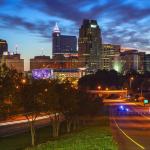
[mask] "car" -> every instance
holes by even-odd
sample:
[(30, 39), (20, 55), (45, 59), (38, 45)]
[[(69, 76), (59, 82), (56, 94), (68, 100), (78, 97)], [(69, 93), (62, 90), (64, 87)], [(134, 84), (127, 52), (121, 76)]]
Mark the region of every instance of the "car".
[(120, 105), (117, 107), (117, 111), (122, 112), (129, 112), (129, 108), (127, 106), (123, 105)]

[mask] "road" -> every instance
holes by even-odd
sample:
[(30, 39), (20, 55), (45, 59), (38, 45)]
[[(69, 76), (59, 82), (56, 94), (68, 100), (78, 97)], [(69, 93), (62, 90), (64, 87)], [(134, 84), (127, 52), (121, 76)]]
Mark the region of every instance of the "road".
[[(117, 142), (118, 142), (119, 148), (121, 150), (142, 150), (142, 149), (146, 150), (150, 150), (150, 117), (149, 108), (147, 107), (139, 106), (134, 103), (129, 103), (121, 101), (120, 102), (112, 101), (113, 102), (109, 103), (110, 115), (110, 123), (112, 130), (113, 135)], [(122, 112), (117, 110), (117, 108), (121, 105), (125, 105), (129, 110), (129, 112)]]
[[(137, 105), (134, 103), (125, 102), (123, 99), (119, 101), (117, 100), (106, 100), (104, 101), (106, 105), (109, 105), (110, 117), (110, 123), (112, 130), (113, 135), (117, 142), (119, 146), (119, 150), (150, 150), (150, 118), (149, 107), (145, 107)], [(0, 123), (0, 137), (10, 136), (11, 135), (29, 130), (27, 120), (19, 120), (21, 121), (16, 121), (10, 122)], [(37, 127), (39, 127), (44, 126), (49, 124), (49, 119), (45, 116), (37, 119), (36, 126)], [(121, 105), (125, 105), (129, 110), (129, 112), (121, 112), (116, 109)]]
[[(19, 133), (25, 132), (29, 130), (29, 128), (28, 121), (26, 120), (19, 120), (17, 121), (12, 121), (1, 123), (0, 124), (0, 137), (4, 137), (12, 135)], [(45, 126), (49, 124), (49, 120), (48, 116), (41, 116), (43, 117), (38, 117), (36, 120), (35, 124), (36, 128), (39, 128)]]

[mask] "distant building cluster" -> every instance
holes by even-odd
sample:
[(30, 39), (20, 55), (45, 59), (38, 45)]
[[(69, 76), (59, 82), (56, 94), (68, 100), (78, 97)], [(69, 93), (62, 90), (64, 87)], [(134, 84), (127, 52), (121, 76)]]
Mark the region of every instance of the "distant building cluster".
[[(146, 54), (145, 52), (140, 52), (135, 49), (125, 49), (121, 48), (121, 45), (109, 44), (103, 44), (101, 34), (101, 30), (96, 20), (89, 20), (85, 19), (82, 24), (79, 30), (79, 36), (78, 40), (77, 37), (72, 35), (62, 35), (60, 30), (57, 24), (55, 26), (52, 32), (52, 57), (43, 55), (44, 56), (36, 56), (30, 60), (30, 70), (37, 78), (41, 76), (47, 77), (46, 76), (50, 75), (56, 78), (67, 77), (72, 77), (79, 78), (85, 74), (93, 73), (100, 69), (111, 70), (113, 69), (119, 72), (124, 74), (131, 70), (134, 70), (140, 73), (144, 73), (146, 71), (150, 71), (150, 54)], [(24, 72), (24, 61), (17, 52), (12, 54), (8, 52), (8, 45), (6, 40), (0, 39), (0, 57), (1, 63), (5, 63), (8, 67), (16, 69), (19, 72)], [(53, 73), (50, 71), (53, 70)]]
[(6, 66), (12, 69), (14, 69), (21, 73), (25, 72), (24, 71), (24, 61), (25, 60), (21, 59), (20, 53), (19, 55), (16, 51), (16, 53), (12, 53), (8, 51), (8, 45), (6, 40), (0, 39), (0, 64), (6, 64)]

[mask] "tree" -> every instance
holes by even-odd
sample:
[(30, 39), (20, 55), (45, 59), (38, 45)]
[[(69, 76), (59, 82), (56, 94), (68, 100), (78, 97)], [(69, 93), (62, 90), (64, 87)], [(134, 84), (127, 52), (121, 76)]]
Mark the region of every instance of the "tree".
[(35, 135), (36, 137), (35, 130), (35, 123), (36, 119), (40, 114), (43, 110), (44, 103), (43, 99), (44, 100), (43, 94), (44, 90), (43, 81), (37, 80), (32, 80), (32, 83), (27, 82), (22, 84), (22, 87), (18, 91), (16, 95), (16, 97), (18, 104), (21, 109), (22, 114), (25, 116), (28, 121), (30, 128), (32, 142), (32, 146), (36, 145), (35, 144)]
[(73, 125), (75, 130), (76, 127), (75, 127), (78, 115), (79, 101), (78, 96), (78, 92), (69, 81), (66, 80), (63, 84), (63, 88), (64, 86), (63, 91), (64, 99), (61, 104), (62, 110), (62, 112), (65, 118), (67, 131), (69, 133), (71, 130), (71, 126)]
[(1, 92), (0, 97), (0, 110), (1, 114), (0, 112), (2, 118), (4, 119), (10, 115), (12, 115), (12, 114), (15, 110), (13, 106), (14, 106), (13, 104), (15, 100), (13, 99), (15, 99), (16, 87), (19, 83), (20, 79), (22, 75), (15, 70), (11, 69), (10, 69), (4, 64), (0, 66), (0, 94)]
[(62, 114), (61, 104), (64, 98), (63, 99), (64, 95), (63, 90), (63, 85), (58, 82), (58, 80), (52, 80), (50, 84), (47, 89), (47, 93), (46, 91), (44, 98), (45, 96), (45, 111), (49, 117), (50, 119), (50, 121), (52, 125), (52, 131), (53, 137), (57, 137), (59, 134), (60, 124), (62, 120), (63, 119)]

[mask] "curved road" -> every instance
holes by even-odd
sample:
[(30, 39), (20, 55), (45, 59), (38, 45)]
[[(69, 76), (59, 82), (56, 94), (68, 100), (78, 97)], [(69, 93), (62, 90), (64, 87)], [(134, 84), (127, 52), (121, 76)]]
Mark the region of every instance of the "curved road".
[[(4, 137), (13, 135), (19, 133), (25, 132), (29, 130), (29, 128), (28, 121), (26, 120), (20, 120), (18, 121), (12, 121), (1, 123), (0, 124), (0, 137)], [(35, 124), (36, 128), (41, 128), (39, 127), (45, 126), (49, 124), (49, 120), (48, 116), (41, 116), (43, 117), (38, 117), (36, 120)]]
[[(150, 120), (149, 107), (139, 106), (138, 106), (134, 104), (123, 102), (118, 103), (116, 102), (112, 102), (114, 103), (109, 103), (110, 115), (110, 123), (112, 130), (113, 135), (117, 142), (118, 142), (119, 148), (121, 150), (150, 150)], [(129, 112), (122, 112), (117, 110), (117, 109), (119, 106), (120, 105), (125, 105), (129, 110)]]

